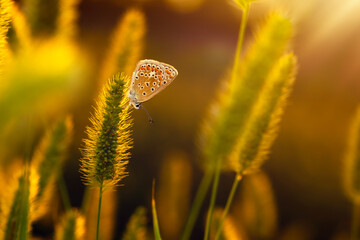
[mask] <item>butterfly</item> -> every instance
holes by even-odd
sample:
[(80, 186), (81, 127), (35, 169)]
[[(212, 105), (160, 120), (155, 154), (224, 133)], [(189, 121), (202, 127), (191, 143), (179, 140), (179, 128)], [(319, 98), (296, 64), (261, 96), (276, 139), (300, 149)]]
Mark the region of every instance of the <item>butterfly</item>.
[(171, 65), (154, 60), (149, 59), (145, 59), (138, 62), (134, 72), (133, 73), (131, 82), (129, 88), (128, 98), (135, 109), (139, 109), (142, 103), (150, 99), (163, 90), (170, 84), (171, 84), (178, 74), (178, 71)]

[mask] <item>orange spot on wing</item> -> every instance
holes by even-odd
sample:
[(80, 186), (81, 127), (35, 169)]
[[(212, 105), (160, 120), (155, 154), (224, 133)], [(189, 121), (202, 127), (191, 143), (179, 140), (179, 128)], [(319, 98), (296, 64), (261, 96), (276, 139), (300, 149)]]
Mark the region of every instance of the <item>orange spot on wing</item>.
[(162, 81), (162, 77), (160, 76), (159, 75), (159, 80)]
[(151, 67), (147, 66), (147, 70), (150, 70), (150, 68)]
[(170, 76), (171, 74), (169, 70), (165, 70), (165, 72), (169, 74)]

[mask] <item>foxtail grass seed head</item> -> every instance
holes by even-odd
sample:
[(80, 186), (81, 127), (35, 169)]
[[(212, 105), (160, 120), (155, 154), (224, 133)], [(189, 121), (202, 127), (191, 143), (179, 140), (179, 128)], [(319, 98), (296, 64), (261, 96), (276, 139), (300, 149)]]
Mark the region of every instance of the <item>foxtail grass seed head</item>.
[(55, 124), (53, 128), (48, 130), (43, 139), (39, 147), (36, 151), (32, 163), (38, 173), (40, 177), (39, 186), (38, 197), (42, 197), (45, 190), (49, 183), (52, 183), (61, 171), (62, 167), (64, 163), (71, 140), (72, 136), (73, 128), (73, 124), (70, 116), (60, 120)]
[(40, 0), (25, 0), (23, 6), (23, 10), (25, 14), (26, 18), (31, 30), (32, 36), (38, 37), (49, 36), (53, 35), (56, 32), (57, 22), (60, 12), (59, 4), (60, 0), (56, 1)]
[(35, 211), (34, 217), (37, 218), (41, 217), (48, 212), (52, 198), (54, 195), (54, 191), (55, 183), (62, 170), (71, 141), (73, 130), (73, 125), (71, 117), (69, 116), (60, 120), (50, 129), (48, 129), (33, 157), (32, 162), (33, 167), (39, 176), (39, 187), (36, 198), (39, 203)]
[(19, 51), (7, 65), (6, 71), (4, 77), (6, 83), (6, 87), (0, 86), (0, 107), (1, 111), (0, 120), (0, 129), (7, 122), (16, 117), (20, 119), (26, 116), (32, 116), (36, 119), (41, 119), (46, 116), (63, 114), (81, 98), (80, 92), (86, 87), (84, 81), (88, 71), (86, 62), (79, 48), (73, 44), (53, 38), (44, 40), (33, 45), (26, 51)]
[(118, 23), (114, 31), (109, 49), (103, 66), (101, 70), (100, 76), (100, 80), (102, 84), (103, 79), (107, 79), (111, 76), (117, 72), (123, 72), (128, 75), (131, 76), (135, 68), (137, 63), (140, 59), (143, 49), (145, 33), (146, 29), (145, 17), (141, 10), (133, 9), (126, 12), (124, 16)]
[(9, 28), (12, 15), (13, 6), (13, 2), (10, 0), (0, 0), (0, 38), (1, 36), (0, 48), (3, 48), (6, 41), (6, 35)]
[[(13, 3), (11, 0), (0, 0), (0, 67), (2, 68), (5, 60), (6, 60), (6, 56), (8, 51), (7, 46), (7, 35), (10, 24), (11, 18), (12, 17)], [(1, 70), (0, 68), (0, 74), (2, 71), (2, 69)]]
[(146, 208), (142, 207), (138, 207), (132, 215), (130, 219), (127, 224), (126, 229), (122, 238), (122, 240), (143, 240), (150, 239), (149, 236), (147, 229), (147, 219), (146, 212), (147, 214)]
[(75, 209), (70, 209), (63, 218), (60, 224), (57, 226), (55, 240), (84, 240), (85, 238), (85, 220), (83, 216)]
[(73, 40), (76, 35), (78, 30), (77, 28), (77, 24), (76, 22), (78, 18), (78, 13), (77, 8), (80, 0), (58, 0), (59, 2), (59, 15), (57, 21), (57, 36), (68, 40)]
[(30, 45), (32, 44), (31, 33), (27, 22), (26, 21), (25, 17), (18, 7), (18, 5), (14, 4), (13, 8), (12, 25), (14, 32), (15, 42), (19, 44), (15, 47), (21, 49), (27, 49), (32, 46)]
[(259, 95), (259, 97), (251, 111), (244, 130), (228, 160), (232, 170), (246, 174), (250, 173), (253, 171), (257, 170), (266, 159), (277, 134), (282, 114), (286, 105), (287, 99), (292, 88), (295, 79), (296, 63), (295, 57), (291, 53), (282, 57), (274, 67), (266, 78), (264, 86)]
[(34, 169), (24, 168), (26, 169), (21, 168), (15, 175), (16, 176), (10, 184), (8, 188), (8, 192), (5, 198), (2, 198), (1, 206), (1, 230), (0, 237), (7, 240), (14, 239), (28, 239), (31, 228), (32, 217), (35, 209), (37, 206), (35, 199), (37, 194), (38, 186), (38, 181), (39, 179), (37, 173)]
[(357, 204), (360, 204), (360, 107), (359, 105), (353, 118), (352, 123), (349, 130), (348, 140), (348, 144), (345, 157), (344, 176), (343, 175), (344, 183), (344, 188), (346, 193), (349, 197), (351, 201)]
[(284, 51), (291, 36), (291, 24), (289, 20), (276, 13), (272, 13), (267, 19), (256, 35), (255, 41), (250, 47), (244, 59), (234, 60), (239, 63), (239, 71), (232, 75), (232, 77), (228, 82), (225, 89), (219, 89), (221, 92), (217, 101), (211, 106), (209, 114), (204, 122), (200, 136), (200, 144), (206, 160), (205, 167), (210, 168), (214, 168), (215, 159), (222, 158), (230, 154), (237, 142), (238, 137), (242, 134), (245, 124), (263, 86), (266, 78), (272, 68)]
[(97, 102), (94, 115), (90, 119), (92, 126), (87, 128), (87, 132), (88, 138), (84, 140), (84, 147), (82, 150), (81, 168), (80, 169), (83, 175), (83, 179), (86, 184), (93, 186), (98, 186), (103, 185), (104, 187), (117, 185), (127, 174), (125, 168), (128, 162), (129, 154), (128, 150), (131, 148), (132, 141), (130, 128), (132, 124), (132, 120), (130, 117), (130, 109), (129, 100), (127, 96), (127, 86), (130, 79), (123, 74), (118, 74), (110, 78), (102, 91)]
[[(246, 240), (247, 238), (242, 227), (242, 226), (235, 222), (232, 216), (228, 215), (227, 215), (224, 222), (223, 226), (222, 230), (223, 229), (219, 239), (226, 240)], [(210, 235), (214, 236), (209, 239), (214, 239), (219, 226), (223, 215), (223, 209), (217, 208), (214, 211), (214, 220), (212, 223)]]
[(257, 172), (259, 173), (249, 175), (244, 179), (241, 194), (239, 195), (240, 199), (236, 201), (232, 209), (234, 217), (239, 220), (244, 227), (251, 238), (252, 239), (273, 239), (277, 229), (277, 209), (276, 202), (272, 186), (270, 181), (266, 174), (262, 172)]

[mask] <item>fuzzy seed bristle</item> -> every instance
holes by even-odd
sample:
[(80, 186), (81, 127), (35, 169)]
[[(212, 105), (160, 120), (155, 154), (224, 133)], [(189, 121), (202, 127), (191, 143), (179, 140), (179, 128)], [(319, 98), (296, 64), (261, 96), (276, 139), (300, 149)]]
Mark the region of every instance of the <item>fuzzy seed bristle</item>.
[(273, 68), (266, 79), (264, 86), (259, 95), (259, 99), (255, 103), (245, 124), (245, 128), (235, 147), (227, 160), (227, 164), (231, 165), (231, 170), (238, 172), (242, 174), (247, 174), (258, 169), (266, 159), (273, 143), (276, 138), (282, 114), (285, 107), (290, 92), (295, 79), (296, 63), (295, 57), (291, 53), (282, 57)]
[(83, 178), (85, 183), (92, 186), (112, 186), (117, 185), (120, 180), (127, 176), (125, 169), (129, 155), (128, 150), (131, 148), (132, 140), (130, 136), (130, 127), (132, 123), (130, 116), (129, 98), (126, 96), (127, 90), (126, 86), (130, 80), (123, 74), (117, 74), (111, 78), (105, 86), (98, 99), (95, 113), (90, 119), (92, 126), (87, 128), (88, 138), (84, 140), (85, 147), (82, 150), (83, 157), (81, 160), (81, 166), (80, 170), (83, 174)]
[(215, 168), (216, 159), (223, 158), (229, 155), (234, 148), (239, 137), (245, 129), (245, 124), (264, 84), (266, 77), (272, 68), (284, 51), (291, 36), (291, 22), (279, 14), (273, 13), (267, 19), (265, 23), (260, 29), (254, 42), (243, 59), (236, 59), (239, 65), (229, 81), (226, 82), (220, 92), (217, 101), (211, 106), (209, 114), (201, 129), (200, 142), (206, 161), (204, 164), (205, 168), (211, 169)]

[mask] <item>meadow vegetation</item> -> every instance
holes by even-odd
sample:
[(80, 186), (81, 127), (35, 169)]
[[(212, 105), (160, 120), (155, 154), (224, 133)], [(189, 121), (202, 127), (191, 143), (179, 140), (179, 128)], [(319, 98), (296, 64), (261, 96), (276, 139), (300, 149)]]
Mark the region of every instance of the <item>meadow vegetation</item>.
[[(10, 0), (0, 0), (0, 132), (1, 184), (0, 239), (33, 239), (33, 226), (43, 219), (51, 219), (53, 239), (114, 239), (117, 206), (121, 203), (117, 195), (124, 178), (132, 174), (127, 168), (134, 142), (132, 132), (134, 132), (132, 111), (127, 94), (133, 70), (140, 59), (145, 45), (146, 17), (140, 9), (129, 9), (117, 23), (113, 31), (108, 50), (101, 64), (96, 88), (99, 92), (93, 109), (88, 113), (89, 125), (86, 129), (77, 171), (81, 173), (86, 188), (80, 209), (72, 206), (63, 171), (73, 139), (73, 132), (77, 121), (69, 114), (73, 103), (80, 101), (89, 71), (89, 63), (75, 40), (77, 34), (78, 0), (25, 0), (23, 4)], [(268, 157), (279, 130), (282, 116), (295, 82), (297, 70), (297, 59), (290, 46), (294, 31), (291, 21), (282, 11), (274, 11), (263, 16), (254, 36), (244, 47), (245, 36), (248, 19), (254, 0), (235, 0), (241, 19), (237, 44), (231, 69), (219, 83), (218, 92), (212, 101), (198, 131), (199, 166), (203, 174), (194, 196), (190, 196), (193, 183), (189, 155), (174, 151), (166, 157), (159, 176), (153, 183), (151, 207), (138, 206), (128, 221), (120, 239), (191, 239), (196, 225), (201, 226), (204, 240), (213, 239), (274, 239), (277, 231), (277, 208), (269, 177), (260, 169)], [(358, 239), (360, 218), (360, 186), (359, 182), (360, 156), (360, 111), (358, 111), (351, 129), (347, 154), (344, 186), (350, 199), (354, 204), (353, 239)], [(224, 206), (219, 206), (216, 202), (223, 174), (231, 172), (233, 183)], [(21, 157), (9, 158), (14, 155), (5, 143), (14, 141), (11, 136), (21, 142), (24, 150)], [(201, 216), (203, 207), (207, 209), (206, 216)], [(240, 183), (244, 187), (236, 194)]]

